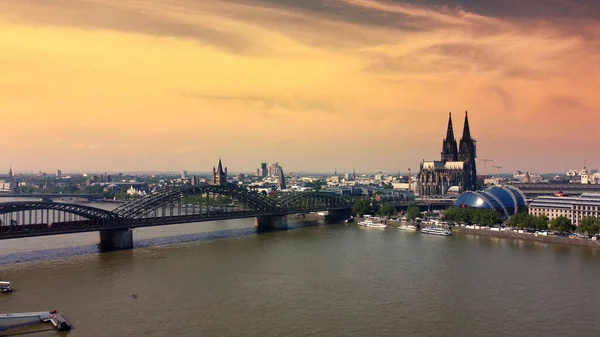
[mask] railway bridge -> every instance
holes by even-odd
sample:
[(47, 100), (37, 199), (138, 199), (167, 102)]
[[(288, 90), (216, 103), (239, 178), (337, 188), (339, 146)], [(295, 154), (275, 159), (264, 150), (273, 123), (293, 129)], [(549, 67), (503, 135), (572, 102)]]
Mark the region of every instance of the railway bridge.
[(96, 231), (100, 232), (100, 245), (103, 250), (129, 249), (133, 247), (133, 228), (241, 218), (255, 218), (255, 225), (258, 230), (287, 229), (287, 215), (320, 211), (328, 211), (325, 221), (336, 222), (349, 218), (352, 204), (351, 199), (327, 192), (295, 192), (281, 193), (273, 197), (241, 187), (229, 186), (199, 185), (164, 189), (130, 201), (111, 211), (80, 204), (53, 202), (47, 199), (40, 201), (24, 201), (0, 203), (0, 240), (6, 239)]

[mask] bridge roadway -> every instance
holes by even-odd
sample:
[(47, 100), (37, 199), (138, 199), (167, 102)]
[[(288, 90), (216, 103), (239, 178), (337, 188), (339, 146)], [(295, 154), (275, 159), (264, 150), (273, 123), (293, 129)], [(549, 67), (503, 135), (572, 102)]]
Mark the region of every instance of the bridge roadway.
[(351, 199), (325, 192), (311, 192), (283, 193), (274, 198), (236, 186), (222, 186), (203, 185), (165, 189), (130, 201), (111, 211), (78, 204), (30, 201), (0, 203), (0, 240), (47, 235), (53, 235), (96, 231), (100, 231), (100, 246), (106, 250), (133, 248), (132, 228), (178, 224), (184, 223), (255, 217), (255, 225), (258, 230), (281, 229), (287, 228), (287, 215), (320, 211), (329, 211), (325, 221), (335, 222), (349, 218), (352, 203)]

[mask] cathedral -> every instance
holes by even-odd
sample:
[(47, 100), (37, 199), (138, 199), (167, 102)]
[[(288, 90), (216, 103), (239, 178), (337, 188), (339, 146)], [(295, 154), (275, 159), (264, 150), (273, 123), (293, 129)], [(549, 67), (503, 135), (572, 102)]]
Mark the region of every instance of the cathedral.
[(444, 195), (455, 192), (459, 193), (470, 190), (475, 190), (477, 185), (476, 160), (476, 141), (471, 137), (467, 113), (465, 113), (465, 117), (463, 133), (458, 146), (454, 135), (451, 112), (449, 116), (446, 138), (443, 141), (441, 156), (441, 161), (423, 161), (420, 165), (420, 171), (417, 177), (417, 192), (419, 196)]

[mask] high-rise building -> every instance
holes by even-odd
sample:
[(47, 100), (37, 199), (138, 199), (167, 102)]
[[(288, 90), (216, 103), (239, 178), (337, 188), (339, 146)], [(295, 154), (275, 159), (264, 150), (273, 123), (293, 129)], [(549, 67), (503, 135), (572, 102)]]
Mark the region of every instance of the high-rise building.
[(286, 181), (284, 173), (282, 168), (280, 166), (279, 168), (279, 172), (278, 181), (279, 189), (281, 190), (285, 190), (286, 188)]
[(279, 174), (279, 170), (280, 166), (279, 166), (278, 162), (275, 162), (270, 165), (268, 169), (268, 175), (272, 177), (277, 177)]
[(57, 171), (57, 178), (60, 179), (62, 178), (62, 172), (59, 168)]
[(188, 175), (188, 172), (186, 170), (182, 170), (181, 173), (181, 179), (187, 179)]
[(195, 175), (193, 175), (191, 179), (191, 185), (196, 186), (194, 185), (198, 185), (198, 177)]
[(15, 177), (14, 176), (13, 172), (12, 167), (10, 167), (8, 175), (8, 179), (11, 180)]
[(268, 173), (267, 165), (269, 165), (265, 162), (262, 162), (261, 164), (259, 176), (264, 178), (267, 177)]

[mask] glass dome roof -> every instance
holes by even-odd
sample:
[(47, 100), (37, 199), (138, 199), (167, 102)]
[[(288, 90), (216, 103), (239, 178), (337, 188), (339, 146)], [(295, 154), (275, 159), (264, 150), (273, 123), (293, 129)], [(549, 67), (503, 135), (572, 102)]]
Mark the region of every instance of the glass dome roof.
[(487, 209), (493, 209), (507, 216), (515, 214), (526, 205), (525, 199), (523, 193), (516, 188), (494, 186), (483, 191), (477, 192), (468, 191), (461, 194), (455, 202), (455, 206), (465, 207), (471, 207)]

